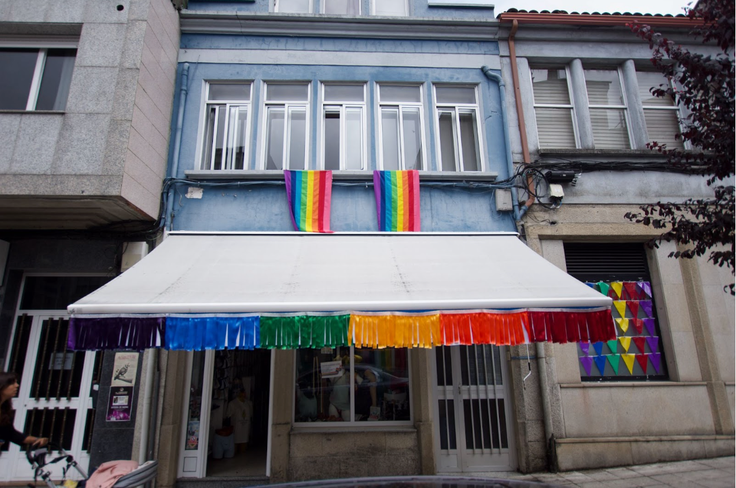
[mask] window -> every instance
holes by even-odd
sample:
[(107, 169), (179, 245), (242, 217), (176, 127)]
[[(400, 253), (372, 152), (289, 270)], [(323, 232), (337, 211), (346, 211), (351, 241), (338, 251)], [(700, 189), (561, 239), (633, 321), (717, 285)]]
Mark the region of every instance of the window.
[(352, 347), (341, 347), (334, 349), (300, 349), (296, 351), (296, 386), (294, 420), (298, 423), (333, 422), (389, 422), (410, 421), (408, 352), (406, 348), (370, 349), (356, 349)]
[(565, 243), (564, 248), (568, 273), (614, 300), (612, 313), (618, 338), (607, 342), (592, 343), (579, 343), (577, 347), (581, 377), (583, 381), (647, 380), (668, 380), (660, 331), (653, 299), (651, 280), (643, 244), (629, 243)]
[(295, 13), (310, 13), (312, 8), (312, 0), (274, 0), (274, 12)]
[(379, 137), (381, 168), (385, 170), (424, 170), (423, 132), (422, 95), (420, 86), (410, 86), (382, 84), (379, 87), (379, 106), (380, 110), (379, 125)]
[(649, 142), (656, 141), (661, 145), (665, 143), (668, 149), (683, 149), (683, 141), (674, 136), (680, 132), (679, 118), (678, 120), (679, 110), (673, 99), (669, 96), (662, 98), (653, 96), (650, 91), (651, 88), (667, 84), (668, 80), (660, 73), (652, 72), (637, 72), (637, 78), (640, 96), (645, 117)]
[(476, 87), (458, 86), (435, 86), (436, 109), (439, 139), (441, 166), (441, 171), (481, 171), (480, 159), (478, 110), (476, 92)]
[(61, 111), (65, 109), (76, 55), (76, 49), (47, 49), (1, 48), (0, 53), (0, 64), (3, 68), (0, 72), (0, 110), (54, 110)]
[(534, 105), (539, 135), (539, 145), (543, 148), (568, 148), (577, 146), (575, 138), (573, 110), (573, 106), (570, 99), (568, 83), (569, 77), (566, 69), (532, 69), (531, 72), (534, 96)]
[(365, 84), (323, 84), (322, 89), (323, 110), (322, 143), (322, 165), (324, 170), (361, 170), (366, 169), (365, 118)]
[(307, 115), (309, 104), (309, 83), (267, 83), (265, 87), (265, 166), (265, 170), (306, 170), (308, 139), (308, 132)]
[(601, 149), (627, 149), (631, 148), (629, 140), (626, 116), (626, 106), (618, 70), (585, 70), (585, 77), (590, 113), (591, 124), (595, 147)]
[(247, 158), (249, 126), (250, 101), (251, 97), (251, 83), (209, 83), (207, 87), (206, 108), (206, 124), (202, 163), (202, 169), (209, 170), (237, 170), (248, 169)]
[(379, 16), (407, 16), (409, 13), (407, 0), (372, 0), (371, 5), (371, 14)]
[[(320, 13), (336, 15), (360, 15), (361, 11), (361, 0), (322, 0), (321, 3)], [(313, 0), (274, 0), (274, 11), (285, 13), (315, 13), (315, 5)]]

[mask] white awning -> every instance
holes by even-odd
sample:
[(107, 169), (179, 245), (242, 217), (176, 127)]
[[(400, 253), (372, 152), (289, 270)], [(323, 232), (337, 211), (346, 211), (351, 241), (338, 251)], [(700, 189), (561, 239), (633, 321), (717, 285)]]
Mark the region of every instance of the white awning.
[(565, 273), (528, 248), (515, 234), (364, 233), (346, 234), (262, 233), (244, 234), (171, 233), (151, 254), (103, 287), (68, 307), (72, 315), (105, 314), (178, 314), (361, 311), (386, 311), (599, 307), (610, 307), (611, 300)]

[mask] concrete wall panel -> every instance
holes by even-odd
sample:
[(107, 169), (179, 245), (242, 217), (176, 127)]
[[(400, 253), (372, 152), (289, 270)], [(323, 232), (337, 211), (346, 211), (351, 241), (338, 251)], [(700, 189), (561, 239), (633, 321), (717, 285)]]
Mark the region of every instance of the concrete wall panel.
[(54, 114), (45, 115), (25, 114), (20, 117), (20, 123), (15, 140), (12, 161), (7, 173), (24, 174), (48, 174), (49, 170), (53, 163), (54, 153), (62, 123), (62, 117)]

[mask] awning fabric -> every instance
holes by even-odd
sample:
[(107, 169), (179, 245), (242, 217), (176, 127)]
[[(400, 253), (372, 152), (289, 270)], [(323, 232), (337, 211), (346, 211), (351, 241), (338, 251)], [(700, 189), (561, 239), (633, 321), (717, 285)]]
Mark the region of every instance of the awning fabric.
[(354, 344), (359, 347), (427, 347), (457, 344), (488, 344), (511, 345), (540, 341), (565, 342), (609, 340), (615, 338), (615, 327), (610, 313), (611, 299), (570, 277), (524, 245), (515, 234), (358, 233), (329, 235), (294, 233), (231, 234), (173, 233), (138, 264), (98, 290), (68, 307), (72, 319), (68, 347), (75, 349), (98, 349), (162, 347), (185, 350), (318, 347)]

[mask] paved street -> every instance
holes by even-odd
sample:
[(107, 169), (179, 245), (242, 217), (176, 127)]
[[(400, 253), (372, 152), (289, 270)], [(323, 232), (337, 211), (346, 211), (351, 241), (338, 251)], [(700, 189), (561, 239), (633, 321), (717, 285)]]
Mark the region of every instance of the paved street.
[(702, 487), (713, 488), (726, 488), (736, 486), (735, 458), (731, 456), (719, 458), (690, 461), (663, 463), (593, 470), (586, 470), (556, 473), (538, 473), (527, 475), (516, 473), (486, 473), (490, 477), (543, 482), (554, 485), (587, 488), (604, 488), (655, 487), (653, 486), (692, 488)]

